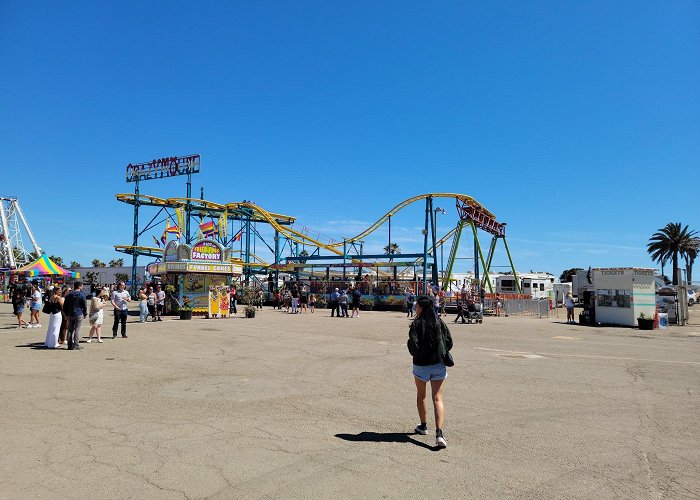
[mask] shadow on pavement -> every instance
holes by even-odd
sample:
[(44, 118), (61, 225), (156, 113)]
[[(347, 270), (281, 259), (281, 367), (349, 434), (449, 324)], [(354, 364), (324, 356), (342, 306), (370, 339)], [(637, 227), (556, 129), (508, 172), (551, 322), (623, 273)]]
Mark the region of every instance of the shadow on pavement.
[(36, 342), (32, 343), (19, 345), (17, 345), (13, 347), (21, 348), (25, 348), (38, 349), (42, 350), (47, 349), (45, 346), (44, 342)]
[(382, 433), (365, 431), (357, 434), (336, 434), (335, 436), (346, 441), (361, 442), (375, 442), (379, 443), (383, 442), (408, 443), (433, 451), (437, 451), (443, 449), (438, 447), (429, 445), (425, 443), (418, 441), (412, 437), (415, 433)]

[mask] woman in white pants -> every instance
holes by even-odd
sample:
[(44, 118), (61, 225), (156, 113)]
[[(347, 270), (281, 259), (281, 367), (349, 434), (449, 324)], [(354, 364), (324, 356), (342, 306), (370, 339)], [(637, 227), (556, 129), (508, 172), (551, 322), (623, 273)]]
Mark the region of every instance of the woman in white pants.
[(62, 321), (62, 308), (64, 300), (60, 293), (60, 289), (57, 288), (50, 290), (48, 302), (50, 307), (48, 326), (45, 342), (45, 348), (54, 349), (58, 347), (58, 339)]

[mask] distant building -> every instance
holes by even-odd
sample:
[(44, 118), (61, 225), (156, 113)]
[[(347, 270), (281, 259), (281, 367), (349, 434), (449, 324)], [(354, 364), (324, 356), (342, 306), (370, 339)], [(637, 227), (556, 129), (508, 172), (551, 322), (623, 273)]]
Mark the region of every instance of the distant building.
[[(79, 272), (83, 283), (90, 283), (102, 285), (108, 285), (117, 282), (117, 274), (127, 275), (126, 285), (131, 285), (131, 276), (132, 270), (131, 266), (122, 266), (120, 267), (87, 267), (71, 268), (72, 271)], [(145, 272), (145, 266), (136, 266), (136, 280), (138, 285), (143, 283)]]

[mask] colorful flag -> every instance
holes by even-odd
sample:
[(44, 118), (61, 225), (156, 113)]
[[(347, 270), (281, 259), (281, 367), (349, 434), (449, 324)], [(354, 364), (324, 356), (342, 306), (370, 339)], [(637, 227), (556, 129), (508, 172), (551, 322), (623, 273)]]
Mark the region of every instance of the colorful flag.
[(172, 234), (176, 234), (178, 239), (182, 236), (181, 235), (180, 227), (176, 225), (174, 226), (170, 226), (170, 221), (166, 219), (166, 227), (165, 232), (168, 233)]
[(240, 241), (242, 236), (242, 229), (233, 237), (233, 241)]
[(202, 233), (205, 234), (213, 232), (215, 230), (215, 226), (214, 222), (210, 220), (211, 221), (204, 222), (200, 224), (199, 223), (199, 228)]

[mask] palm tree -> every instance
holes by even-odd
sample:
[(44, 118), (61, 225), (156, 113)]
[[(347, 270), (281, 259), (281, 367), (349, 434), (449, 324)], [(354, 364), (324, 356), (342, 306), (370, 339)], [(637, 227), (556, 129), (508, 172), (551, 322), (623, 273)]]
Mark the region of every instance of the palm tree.
[(119, 259), (114, 259), (109, 261), (109, 267), (122, 267), (124, 264), (124, 259), (122, 258), (117, 258)]
[(692, 238), (689, 247), (685, 253), (686, 266), (687, 278), (688, 283), (691, 284), (692, 282), (692, 269), (695, 259), (697, 258), (700, 251), (700, 238), (694, 237), (696, 238)]
[(688, 225), (681, 229), (681, 223), (669, 223), (652, 235), (647, 246), (647, 250), (651, 257), (655, 262), (659, 262), (671, 260), (673, 268), (672, 277), (674, 285), (678, 285), (678, 278), (676, 270), (678, 267), (678, 260), (679, 256), (686, 256), (694, 247), (695, 236), (698, 232), (688, 230)]
[(386, 255), (395, 254), (401, 254), (401, 252), (400, 248), (398, 244), (393, 242), (383, 248)]
[[(394, 242), (390, 242), (384, 249), (385, 254), (389, 255), (400, 254), (401, 250), (398, 244)], [(395, 282), (397, 279), (397, 267), (393, 265), (393, 278)]]

